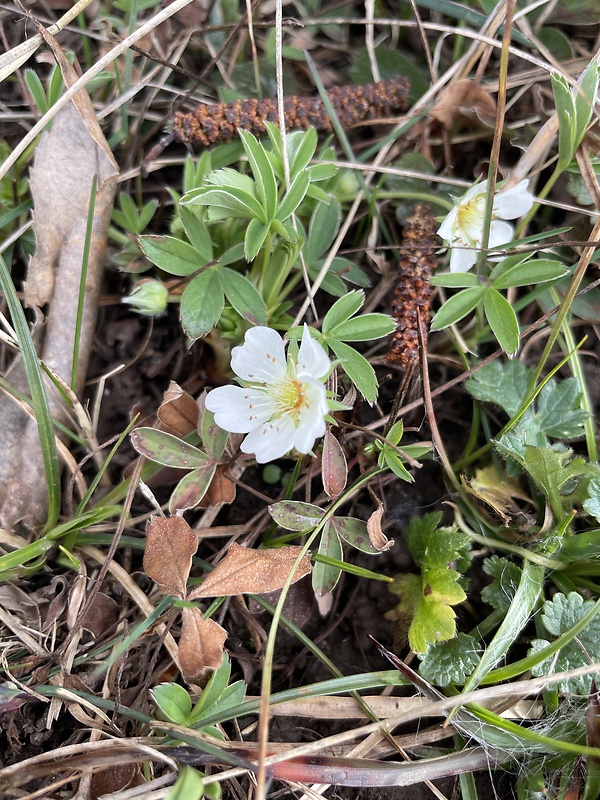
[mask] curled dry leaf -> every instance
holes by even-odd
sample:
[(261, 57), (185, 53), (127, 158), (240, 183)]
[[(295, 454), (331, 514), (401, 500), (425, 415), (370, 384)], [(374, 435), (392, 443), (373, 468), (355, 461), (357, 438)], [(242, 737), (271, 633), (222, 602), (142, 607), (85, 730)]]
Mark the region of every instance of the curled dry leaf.
[(476, 118), (486, 126), (494, 126), (496, 119), (496, 105), (488, 90), (479, 83), (466, 79), (455, 82), (442, 91), (437, 102), (430, 112), (431, 116), (436, 119), (447, 129), (451, 129), (461, 119), (472, 121)]
[(158, 410), (157, 415), (162, 424), (173, 434), (183, 437), (196, 430), (198, 419), (198, 405), (192, 396), (186, 392), (175, 382), (172, 381), (164, 395), (163, 400)]
[[(232, 544), (227, 554), (203, 583), (189, 594), (188, 599), (218, 596), (230, 596), (245, 593), (259, 594), (276, 590), (283, 587), (302, 550), (300, 546), (291, 546), (268, 550), (256, 550)], [(296, 568), (292, 581), (295, 582), (310, 572), (310, 554), (305, 554)]]
[(388, 539), (383, 532), (381, 525), (384, 511), (383, 507), (380, 503), (378, 507), (372, 514), (367, 522), (367, 531), (372, 545), (380, 552), (388, 551), (396, 542), (392, 539)]
[(227, 633), (223, 628), (211, 619), (204, 619), (200, 610), (196, 608), (182, 608), (182, 631), (179, 643), (179, 662), (182, 670), (189, 680), (197, 681), (202, 678), (208, 669), (216, 669), (221, 665)]
[(143, 564), (145, 572), (156, 582), (165, 593), (185, 597), (186, 587), (193, 556), (198, 546), (198, 539), (185, 520), (180, 517), (154, 518), (148, 522), (146, 530), (146, 546)]

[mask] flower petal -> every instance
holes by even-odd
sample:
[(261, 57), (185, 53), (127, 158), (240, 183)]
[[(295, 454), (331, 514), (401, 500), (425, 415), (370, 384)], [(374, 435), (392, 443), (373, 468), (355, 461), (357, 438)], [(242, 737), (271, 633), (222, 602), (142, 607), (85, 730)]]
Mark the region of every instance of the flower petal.
[(324, 349), (311, 335), (308, 326), (305, 324), (297, 361), (298, 366), (297, 371), (298, 374), (307, 373), (314, 378), (320, 378), (325, 379), (329, 374), (331, 367), (331, 362)]
[(475, 264), (477, 260), (477, 251), (460, 247), (455, 247), (451, 250), (450, 267), (450, 272), (468, 272)]
[(280, 380), (285, 373), (286, 363), (284, 346), (280, 335), (273, 329), (261, 326), (257, 326), (248, 330), (245, 335), (245, 340), (243, 345), (233, 348), (231, 362), (232, 370), (241, 378), (248, 381), (268, 384)]
[(305, 454), (311, 451), (317, 438), (324, 436), (326, 428), (325, 416), (329, 411), (325, 387), (316, 381), (305, 381), (304, 404), (299, 414), (298, 425), (293, 438), (293, 444), (298, 452)]
[(288, 414), (283, 417), (261, 426), (250, 432), (243, 441), (240, 449), (245, 453), (254, 454), (258, 463), (266, 463), (280, 458), (292, 449), (295, 430), (293, 421)]
[(457, 218), (458, 212), (457, 207), (454, 207), (445, 218), (438, 230), (437, 233), (440, 237), (446, 241), (451, 242), (457, 237)]
[(494, 199), (493, 208), (494, 215), (502, 219), (515, 219), (524, 215), (531, 209), (534, 203), (534, 197), (528, 190), (529, 181), (524, 180), (507, 190), (499, 192)]
[(492, 220), (489, 237), (489, 247), (494, 248), (508, 243), (513, 239), (514, 231), (514, 226), (507, 222), (500, 220)]
[(246, 388), (233, 386), (224, 386), (212, 390), (206, 397), (206, 408), (214, 413), (216, 424), (224, 430), (235, 433), (248, 433), (270, 419), (274, 411), (274, 404), (272, 400), (264, 391), (250, 387)]

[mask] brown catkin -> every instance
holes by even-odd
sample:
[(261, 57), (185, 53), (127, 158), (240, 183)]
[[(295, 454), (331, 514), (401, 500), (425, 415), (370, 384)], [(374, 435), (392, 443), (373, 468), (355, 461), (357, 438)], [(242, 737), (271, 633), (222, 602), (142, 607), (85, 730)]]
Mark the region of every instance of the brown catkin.
[[(265, 122), (279, 123), (277, 101), (273, 99), (246, 99), (227, 104), (200, 104), (190, 113), (176, 112), (172, 131), (176, 140), (199, 147), (232, 141), (240, 128), (257, 135), (265, 133)], [(345, 85), (333, 88), (327, 95), (343, 127), (347, 128), (365, 121), (388, 118), (408, 107), (409, 78), (400, 76), (380, 82), (357, 86)], [(319, 96), (301, 97), (292, 95), (284, 97), (285, 129), (306, 129), (311, 126), (322, 131), (331, 132), (333, 128), (323, 102)]]
[(430, 319), (430, 304), (433, 293), (433, 288), (430, 282), (431, 274), (437, 263), (436, 252), (440, 245), (436, 232), (438, 225), (429, 206), (417, 204), (413, 213), (407, 220), (403, 232), (399, 267), (400, 273), (392, 303), (392, 314), (398, 325), (391, 342), (387, 360), (399, 363), (405, 366), (417, 360), (419, 355), (418, 310), (423, 325), (427, 325)]

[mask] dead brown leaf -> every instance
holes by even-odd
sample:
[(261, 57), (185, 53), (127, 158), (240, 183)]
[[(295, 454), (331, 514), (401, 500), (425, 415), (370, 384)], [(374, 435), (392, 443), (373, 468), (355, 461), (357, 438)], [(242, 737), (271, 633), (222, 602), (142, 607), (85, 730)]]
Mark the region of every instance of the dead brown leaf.
[(395, 541), (387, 538), (382, 529), (381, 524), (384, 512), (382, 504), (379, 504), (378, 508), (373, 512), (366, 523), (368, 535), (372, 545), (380, 552), (385, 552), (395, 545)]
[(227, 633), (223, 628), (211, 619), (204, 619), (200, 610), (196, 608), (182, 608), (182, 631), (179, 643), (179, 662), (182, 669), (188, 679), (197, 681), (202, 678), (208, 669), (216, 669), (221, 665)]
[(231, 503), (235, 500), (236, 494), (236, 484), (225, 474), (226, 465), (219, 464), (216, 469), (215, 474), (205, 496), (200, 503), (200, 507), (211, 507), (220, 504)]
[(198, 547), (198, 541), (196, 536), (183, 518), (175, 516), (168, 518), (154, 518), (148, 522), (146, 530), (146, 547), (143, 562), (144, 570), (160, 587), (165, 593), (172, 594), (184, 598), (192, 559)]
[(479, 83), (468, 79), (463, 79), (457, 81), (449, 86), (440, 93), (438, 101), (430, 111), (430, 116), (439, 121), (446, 129), (451, 130), (461, 119), (473, 121), (475, 117), (483, 124), (489, 127), (494, 127), (496, 120), (496, 104), (488, 90)]
[[(77, 389), (83, 388), (92, 345), (108, 231), (117, 184), (118, 168), (96, 119), (93, 105), (83, 89), (56, 117), (51, 130), (45, 133), (37, 147), (31, 178), (31, 186), (34, 203), (34, 226), (37, 248), (30, 265), (25, 290), (25, 302), (31, 306), (49, 305), (46, 329), (37, 349), (47, 366), (70, 385), (76, 332), (78, 328), (78, 302), (87, 220), (93, 181), (97, 177), (94, 214), (86, 277), (84, 303), (77, 362)], [(36, 423), (7, 395), (0, 398), (0, 427), (3, 432), (3, 446), (0, 464), (0, 524), (11, 530), (20, 519), (35, 528), (46, 519), (47, 491)], [(63, 398), (48, 382), (50, 410), (56, 420), (67, 424), (68, 418)], [(27, 383), (21, 361), (15, 360), (7, 377), (13, 387), (27, 392)], [(78, 77), (59, 47), (56, 54), (68, 87)]]
[[(266, 550), (257, 550), (243, 547), (233, 543), (226, 555), (200, 586), (190, 592), (188, 599), (218, 596), (230, 596), (245, 593), (262, 593), (282, 589), (302, 550), (300, 546), (290, 546)], [(293, 583), (311, 571), (310, 554), (304, 554), (293, 575)]]
[(175, 382), (171, 381), (158, 410), (157, 415), (162, 424), (175, 435), (183, 437), (196, 430), (198, 419), (198, 404), (191, 395), (186, 392)]

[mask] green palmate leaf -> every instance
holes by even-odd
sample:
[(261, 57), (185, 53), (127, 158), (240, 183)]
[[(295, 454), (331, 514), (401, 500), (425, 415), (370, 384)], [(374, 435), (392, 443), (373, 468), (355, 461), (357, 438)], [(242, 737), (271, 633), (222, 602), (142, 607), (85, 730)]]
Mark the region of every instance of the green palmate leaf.
[(481, 300), (486, 290), (484, 286), (480, 286), (465, 289), (448, 299), (434, 316), (431, 327), (432, 330), (441, 330), (459, 321), (472, 311), (473, 311)]
[(187, 725), (189, 716), (192, 709), (192, 703), (189, 694), (181, 685), (173, 683), (163, 683), (150, 690), (152, 698), (163, 716), (166, 719), (180, 725)]
[(264, 223), (256, 219), (252, 219), (247, 226), (246, 233), (244, 239), (244, 254), (246, 261), (250, 262), (254, 260), (263, 246), (270, 230), (270, 223)]
[(501, 407), (510, 418), (516, 414), (528, 392), (531, 373), (523, 363), (514, 359), (506, 362), (495, 361), (479, 370), (473, 377), (468, 379), (465, 385), (470, 394), (476, 399), (485, 402), (490, 402)]
[(372, 545), (368, 533), (366, 523), (356, 518), (348, 517), (332, 517), (329, 524), (334, 528), (339, 537), (353, 547), (367, 554), (375, 555), (381, 552)]
[(432, 276), (431, 281), (432, 285), (450, 288), (460, 288), (479, 287), (480, 283), (477, 275), (470, 273), (443, 273)]
[(472, 673), (479, 661), (479, 646), (477, 640), (465, 633), (460, 633), (453, 639), (429, 645), (419, 667), (419, 672), (424, 679), (439, 686), (460, 685), (464, 683), (466, 678)]
[(396, 323), (389, 315), (376, 313), (371, 313), (358, 316), (340, 323), (328, 332), (330, 336), (342, 341), (371, 341), (388, 335), (394, 331), (396, 327)]
[(521, 569), (515, 564), (503, 558), (493, 556), (483, 560), (483, 572), (494, 579), (492, 583), (482, 589), (480, 598), (497, 610), (507, 611), (512, 603), (518, 587), (521, 576)]
[(268, 508), (269, 512), (276, 523), (287, 530), (300, 531), (306, 531), (311, 529), (317, 525), (323, 517), (325, 512), (317, 506), (299, 501), (282, 501), (273, 504)]
[(327, 342), (339, 360), (341, 366), (361, 393), (369, 403), (374, 403), (377, 397), (378, 391), (377, 379), (374, 370), (366, 359), (352, 347), (336, 340)]
[(356, 290), (350, 292), (336, 301), (326, 314), (323, 321), (322, 330), (324, 336), (328, 336), (337, 326), (350, 319), (353, 315), (357, 313), (364, 303), (365, 296), (362, 291)]
[(563, 277), (568, 271), (567, 267), (559, 261), (551, 260), (537, 259), (513, 266), (509, 269), (504, 271), (496, 279), (493, 270), (490, 276), (493, 287), (498, 290), (507, 289), (513, 287), (529, 286), (557, 279)]
[(192, 341), (205, 336), (215, 327), (221, 316), (224, 306), (224, 295), (218, 268), (209, 268), (192, 280), (185, 290), (182, 296), (180, 311), (181, 323), (186, 333)]
[(498, 343), (507, 354), (513, 354), (517, 351), (519, 344), (519, 326), (515, 312), (511, 305), (502, 294), (495, 289), (489, 287), (484, 295), (484, 310), (487, 320)]
[(254, 324), (263, 326), (267, 324), (268, 314), (264, 301), (252, 283), (244, 276), (232, 270), (222, 268), (220, 272), (222, 286), (228, 301), (240, 316)]
[(189, 208), (182, 206), (180, 210), (182, 222), (186, 235), (204, 263), (207, 263), (213, 259), (213, 254), (212, 239), (207, 227)]
[(140, 241), (141, 250), (151, 262), (170, 274), (181, 276), (187, 276), (196, 272), (207, 263), (201, 254), (190, 244), (174, 237), (168, 236), (141, 236)]
[(558, 383), (552, 380), (545, 385), (540, 392), (537, 399), (537, 413), (536, 418), (542, 431), (549, 437), (566, 439), (581, 436), (583, 432), (583, 426), (589, 414), (580, 408), (582, 393), (579, 381), (575, 378), (569, 378)]
[(341, 205), (332, 198), (327, 202), (322, 202), (317, 204), (312, 214), (307, 237), (303, 250), (303, 254), (306, 262), (311, 264), (317, 261), (332, 243), (335, 238), (341, 219)]
[(173, 491), (169, 500), (169, 512), (173, 514), (194, 508), (199, 504), (206, 494), (214, 477), (217, 465), (213, 462), (210, 462), (202, 467), (194, 470), (182, 478)]
[(206, 187), (199, 190), (194, 199), (188, 202), (206, 206), (208, 210), (208, 219), (215, 220), (232, 218), (256, 219), (263, 223), (268, 222), (264, 209), (256, 197), (241, 189), (234, 187), (226, 189), (210, 188)]
[(400, 456), (391, 449), (384, 449), (381, 453), (378, 459), (378, 463), (380, 467), (386, 466), (399, 478), (407, 482), (413, 482), (414, 479), (407, 470), (402, 463)]
[(142, 428), (133, 431), (130, 436), (132, 444), (136, 451), (148, 459), (167, 466), (184, 469), (194, 469), (205, 466), (210, 460), (207, 455), (192, 445), (169, 433), (152, 428)]
[[(341, 569), (334, 565), (321, 562), (315, 562), (312, 573), (312, 586), (316, 596), (319, 598), (331, 593), (339, 580), (341, 573)], [(342, 561), (343, 557), (343, 552), (340, 540), (335, 530), (330, 524), (326, 524), (321, 535), (318, 551), (319, 554), (338, 561)]]
[[(301, 133), (301, 135), (294, 138), (288, 136), (288, 150), (291, 158), (290, 169), (290, 177), (293, 181), (296, 176), (307, 168), (315, 152), (318, 141), (317, 131), (313, 128), (309, 128), (306, 132)], [(296, 148), (296, 139), (298, 143)]]
[[(600, 616), (597, 615), (574, 639), (561, 648), (557, 656), (547, 659), (532, 668), (532, 673), (537, 676), (543, 676), (553, 672), (559, 672), (581, 667), (600, 660)], [(566, 595), (559, 593), (550, 601), (544, 603), (541, 620), (549, 635), (555, 639), (571, 630), (573, 626), (595, 607), (596, 603), (584, 600), (578, 592), (572, 592)], [(562, 680), (558, 685), (559, 691), (585, 695), (589, 694), (593, 675)], [(550, 641), (543, 639), (536, 639), (532, 643), (529, 655), (534, 655), (548, 645)]]
[(401, 619), (406, 615), (413, 618), (408, 631), (410, 647), (417, 652), (425, 652), (427, 645), (452, 638), (455, 634), (455, 612), (451, 607), (467, 598), (460, 583), (461, 575), (450, 563), (464, 563), (469, 541), (468, 536), (453, 528), (438, 528), (442, 513), (434, 512), (419, 518), (413, 518), (409, 524), (406, 536), (407, 543), (415, 561), (421, 570), (421, 576), (403, 575), (396, 577), (390, 590), (401, 597), (399, 605), (391, 616)]
[(310, 183), (310, 176), (308, 172), (304, 171), (297, 175), (293, 181), (288, 191), (280, 203), (275, 216), (276, 220), (283, 222), (291, 216), (304, 199)]
[(240, 130), (239, 135), (250, 164), (256, 185), (257, 195), (264, 208), (266, 217), (269, 221), (274, 217), (277, 205), (278, 194), (276, 178), (270, 161), (263, 146), (251, 133)]

